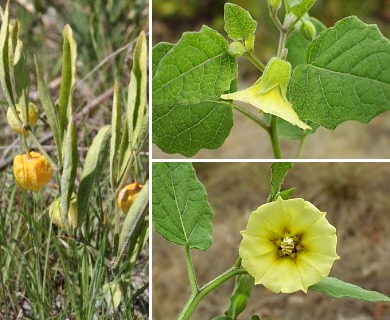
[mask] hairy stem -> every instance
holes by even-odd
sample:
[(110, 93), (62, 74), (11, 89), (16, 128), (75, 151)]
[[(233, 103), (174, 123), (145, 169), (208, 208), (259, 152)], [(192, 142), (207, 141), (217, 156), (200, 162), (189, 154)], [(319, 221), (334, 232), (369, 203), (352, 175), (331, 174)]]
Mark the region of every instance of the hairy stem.
[(277, 125), (278, 117), (273, 115), (271, 117), (271, 129), (269, 133), (271, 141), (273, 151), (275, 159), (281, 159), (282, 157), (279, 141), (278, 134), (278, 130)]

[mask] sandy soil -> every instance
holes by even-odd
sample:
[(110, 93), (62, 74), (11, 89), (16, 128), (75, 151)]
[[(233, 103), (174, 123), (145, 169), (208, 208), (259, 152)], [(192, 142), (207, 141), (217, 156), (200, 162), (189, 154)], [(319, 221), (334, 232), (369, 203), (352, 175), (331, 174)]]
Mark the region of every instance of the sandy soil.
[[(377, 290), (390, 296), (390, 199), (388, 195), (388, 182), (390, 178), (390, 163), (296, 163), (285, 180), (284, 188), (297, 187), (294, 197), (302, 197), (316, 205), (321, 210), (327, 212), (328, 220), (337, 228), (338, 240), (338, 254), (342, 257), (333, 266), (331, 275), (371, 290)], [(244, 229), (250, 212), (266, 201), (269, 191), (270, 163), (227, 163), (223, 164), (211, 163), (197, 163), (196, 167), (199, 179), (203, 182), (208, 192), (210, 203), (215, 212), (213, 237), (214, 241), (212, 247), (205, 252), (195, 251), (193, 256), (199, 283), (204, 284), (230, 267), (236, 259), (241, 238), (239, 231)], [(259, 314), (262, 320), (310, 320), (314, 319), (329, 320), (390, 320), (390, 305), (383, 303), (368, 303), (347, 298), (338, 300), (317, 292), (286, 294), (274, 294), (261, 286), (256, 286), (247, 308), (239, 319), (248, 319), (251, 314)], [(183, 248), (167, 242), (160, 235), (153, 233), (153, 319), (158, 320), (176, 319), (189, 296), (187, 275), (184, 260)], [(233, 287), (233, 281), (229, 281), (203, 300), (192, 319), (210, 319), (215, 316), (223, 314)]]

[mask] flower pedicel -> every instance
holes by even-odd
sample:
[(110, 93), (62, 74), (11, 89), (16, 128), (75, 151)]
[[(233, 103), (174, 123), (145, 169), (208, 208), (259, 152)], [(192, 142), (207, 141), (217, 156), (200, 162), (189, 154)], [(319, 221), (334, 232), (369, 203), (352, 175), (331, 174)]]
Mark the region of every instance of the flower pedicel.
[(21, 188), (32, 191), (37, 191), (41, 189), (51, 178), (53, 172), (48, 160), (44, 156), (37, 152), (31, 151), (28, 155), (28, 153), (15, 156), (13, 166), (15, 179), (17, 183)]
[(308, 287), (319, 282), (328, 275), (333, 264), (339, 257), (336, 252), (337, 237), (335, 228), (325, 219), (325, 213), (320, 211), (309, 202), (299, 199), (283, 200), (280, 196), (276, 201), (262, 205), (250, 215), (246, 230), (242, 231), (243, 238), (239, 251), (243, 266), (255, 279), (255, 284), (262, 284), (273, 292), (291, 293), (300, 290), (307, 292)]

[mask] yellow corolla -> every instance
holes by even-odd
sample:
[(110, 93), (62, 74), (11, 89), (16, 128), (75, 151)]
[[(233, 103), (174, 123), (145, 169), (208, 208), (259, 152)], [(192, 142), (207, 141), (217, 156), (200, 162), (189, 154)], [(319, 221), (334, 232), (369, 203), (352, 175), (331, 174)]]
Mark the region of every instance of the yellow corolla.
[(273, 58), (267, 65), (265, 70), (263, 76), (256, 81), (255, 84), (248, 88), (234, 93), (224, 94), (220, 98), (228, 100), (238, 100), (252, 105), (258, 108), (265, 113), (275, 115), (303, 129), (310, 129), (312, 128), (299, 119), (291, 104), (287, 101), (286, 94), (288, 84), (291, 73), (291, 65), (286, 61), (279, 58)]
[[(51, 204), (49, 208), (49, 215), (52, 222), (53, 223), (59, 227), (64, 229), (64, 224), (61, 215), (61, 210), (60, 206), (61, 204), (61, 200), (60, 198), (56, 198)], [(77, 200), (76, 196), (73, 196), (71, 200), (67, 216), (67, 227), (73, 230), (77, 227), (77, 219), (78, 213), (77, 204)]]
[(339, 259), (336, 250), (337, 239), (336, 230), (325, 218), (325, 213), (320, 211), (309, 202), (299, 199), (283, 200), (280, 196), (276, 201), (262, 205), (250, 215), (246, 230), (242, 231), (243, 239), (240, 245), (239, 252), (242, 261), (242, 265), (255, 279), (255, 284), (261, 284), (273, 292), (291, 293), (300, 290), (307, 292), (308, 287), (319, 282), (328, 275), (335, 260)]
[(44, 156), (36, 152), (32, 151), (28, 154), (17, 155), (14, 159), (13, 166), (15, 179), (18, 185), (22, 188), (27, 190), (36, 191), (40, 190), (51, 178), (53, 172), (48, 160)]
[(132, 204), (136, 199), (139, 193), (143, 186), (144, 185), (141, 185), (136, 182), (135, 182), (125, 186), (119, 193), (117, 199), (119, 207), (121, 208), (124, 213), (127, 213), (129, 209)]
[[(7, 120), (12, 130), (20, 134), (24, 134), (24, 136), (27, 132), (22, 126), (15, 115), (11, 108), (12, 107), (8, 107), (7, 114)], [(37, 106), (33, 103), (29, 102), (28, 115), (28, 125), (32, 127), (33, 126), (34, 126), (37, 121), (39, 116)], [(22, 122), (24, 121), (24, 118), (19, 104), (16, 104), (15, 106), (19, 117)]]

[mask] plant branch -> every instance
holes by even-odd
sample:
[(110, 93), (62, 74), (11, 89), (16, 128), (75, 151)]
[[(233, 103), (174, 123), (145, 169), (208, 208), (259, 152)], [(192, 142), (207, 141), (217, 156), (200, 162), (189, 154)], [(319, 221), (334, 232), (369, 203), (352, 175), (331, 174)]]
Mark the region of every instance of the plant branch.
[(242, 107), (232, 103), (233, 108), (235, 109), (250, 119), (257, 124), (267, 132), (270, 133), (270, 129), (266, 123), (264, 121), (257, 117), (253, 114)]
[(252, 53), (245, 53), (243, 56), (249, 60), (254, 66), (262, 72), (264, 72), (265, 68), (265, 66), (260, 60), (257, 56)]
[(274, 155), (275, 159), (280, 159), (283, 157), (282, 156), (279, 143), (278, 132), (277, 124), (278, 118), (277, 116), (271, 115), (271, 129), (269, 132), (270, 137), (272, 145)]

